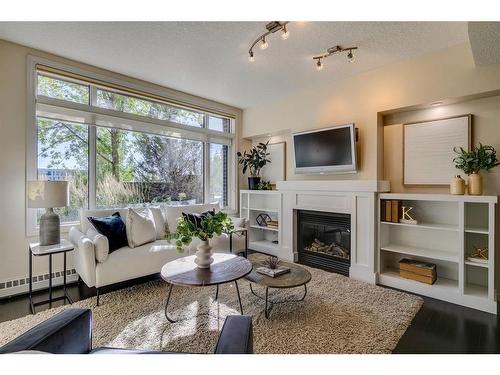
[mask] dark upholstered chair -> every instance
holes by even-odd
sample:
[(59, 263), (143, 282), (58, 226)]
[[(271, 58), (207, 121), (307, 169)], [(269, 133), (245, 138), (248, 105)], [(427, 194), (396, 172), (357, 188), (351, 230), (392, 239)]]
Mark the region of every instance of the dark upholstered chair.
[[(106, 348), (92, 348), (92, 311), (88, 309), (70, 308), (41, 323), (2, 347), (0, 347), (0, 353), (11, 353), (23, 351), (37, 351), (56, 354), (159, 354), (166, 352), (149, 351), (130, 349)], [(215, 354), (251, 354), (253, 350), (253, 331), (251, 317), (247, 316), (234, 315), (226, 318), (215, 349)]]

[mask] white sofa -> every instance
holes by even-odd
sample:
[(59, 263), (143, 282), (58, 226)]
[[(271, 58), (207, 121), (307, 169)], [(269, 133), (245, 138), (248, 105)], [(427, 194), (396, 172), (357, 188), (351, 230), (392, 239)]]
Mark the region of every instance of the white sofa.
[[(70, 232), (70, 240), (75, 246), (74, 256), (75, 268), (80, 277), (88, 287), (96, 287), (98, 296), (97, 303), (99, 303), (99, 288), (108, 285), (128, 280), (158, 273), (163, 265), (168, 262), (180, 257), (194, 254), (199, 240), (195, 239), (182, 253), (178, 251), (173, 242), (165, 240), (158, 240), (133, 248), (126, 246), (112, 252), (105, 261), (99, 263), (96, 259), (94, 243), (86, 234), (92, 226), (87, 217), (104, 217), (109, 216), (118, 211), (125, 223), (128, 209), (103, 209), (101, 210), (81, 210), (80, 228), (73, 227)], [(197, 205), (175, 206), (162, 207), (163, 216), (170, 232), (175, 232), (177, 219), (184, 213), (200, 213), (214, 208), (219, 209), (219, 204), (201, 204)], [(214, 252), (229, 252), (229, 235), (214, 237), (210, 242)], [(233, 253), (238, 253), (245, 250), (245, 236), (234, 234), (233, 239)], [(231, 218), (236, 227), (245, 226), (244, 219)]]

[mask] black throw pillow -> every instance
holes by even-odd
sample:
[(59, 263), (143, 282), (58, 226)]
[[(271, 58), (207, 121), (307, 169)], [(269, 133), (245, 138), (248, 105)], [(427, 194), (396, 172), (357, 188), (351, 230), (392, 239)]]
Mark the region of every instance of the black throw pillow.
[(113, 252), (113, 251), (125, 246), (128, 246), (128, 243), (125, 224), (120, 216), (119, 212), (115, 212), (112, 216), (100, 218), (92, 217), (88, 217), (88, 219), (92, 224), (98, 232), (107, 237), (109, 244), (109, 253)]
[(195, 213), (191, 213), (185, 214), (187, 213), (182, 213), (184, 220), (191, 223), (195, 225), (196, 228), (201, 228), (201, 221), (208, 217), (209, 216), (214, 216), (215, 214), (215, 209), (200, 213), (202, 214)]

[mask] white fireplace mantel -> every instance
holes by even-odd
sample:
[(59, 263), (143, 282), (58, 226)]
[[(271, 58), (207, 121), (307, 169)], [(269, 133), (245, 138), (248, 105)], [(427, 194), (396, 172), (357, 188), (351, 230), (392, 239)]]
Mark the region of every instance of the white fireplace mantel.
[(287, 191), (308, 191), (353, 192), (386, 192), (390, 191), (390, 185), (389, 181), (381, 180), (319, 180), (315, 181), (300, 180), (296, 181), (277, 181), (277, 190), (284, 192)]
[(376, 213), (377, 193), (390, 191), (390, 185), (388, 181), (376, 180), (350, 180), (308, 181), (281, 181), (277, 183), (277, 190), (282, 194), (282, 215), (281, 226), (282, 240), (281, 247), (284, 258), (297, 260), (297, 254), (295, 234), (295, 216), (297, 210), (307, 210), (344, 213), (351, 214), (351, 256), (350, 277), (372, 283), (376, 283)]

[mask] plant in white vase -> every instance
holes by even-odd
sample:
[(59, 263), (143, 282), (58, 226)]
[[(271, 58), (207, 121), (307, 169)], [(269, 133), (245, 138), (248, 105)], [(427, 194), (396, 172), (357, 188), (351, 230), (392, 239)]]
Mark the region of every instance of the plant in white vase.
[(470, 151), (464, 150), (462, 147), (458, 148), (454, 148), (454, 152), (459, 155), (453, 159), (456, 168), (464, 171), (468, 176), (468, 182), (467, 186), (469, 195), (481, 195), (483, 190), (482, 177), (479, 173), (482, 170), (489, 172), (493, 168), (500, 164), (497, 158), (495, 149), (491, 146), (479, 143), (479, 146), (475, 147)]
[(219, 236), (223, 233), (229, 233), (234, 227), (231, 220), (226, 213), (213, 210), (200, 214), (185, 214), (177, 220), (176, 245), (178, 250), (182, 251), (185, 246), (189, 245), (194, 237), (198, 238), (202, 241), (197, 247), (196, 257), (195, 262), (199, 268), (209, 268), (214, 259), (212, 257), (213, 253), (209, 241), (215, 235)]

